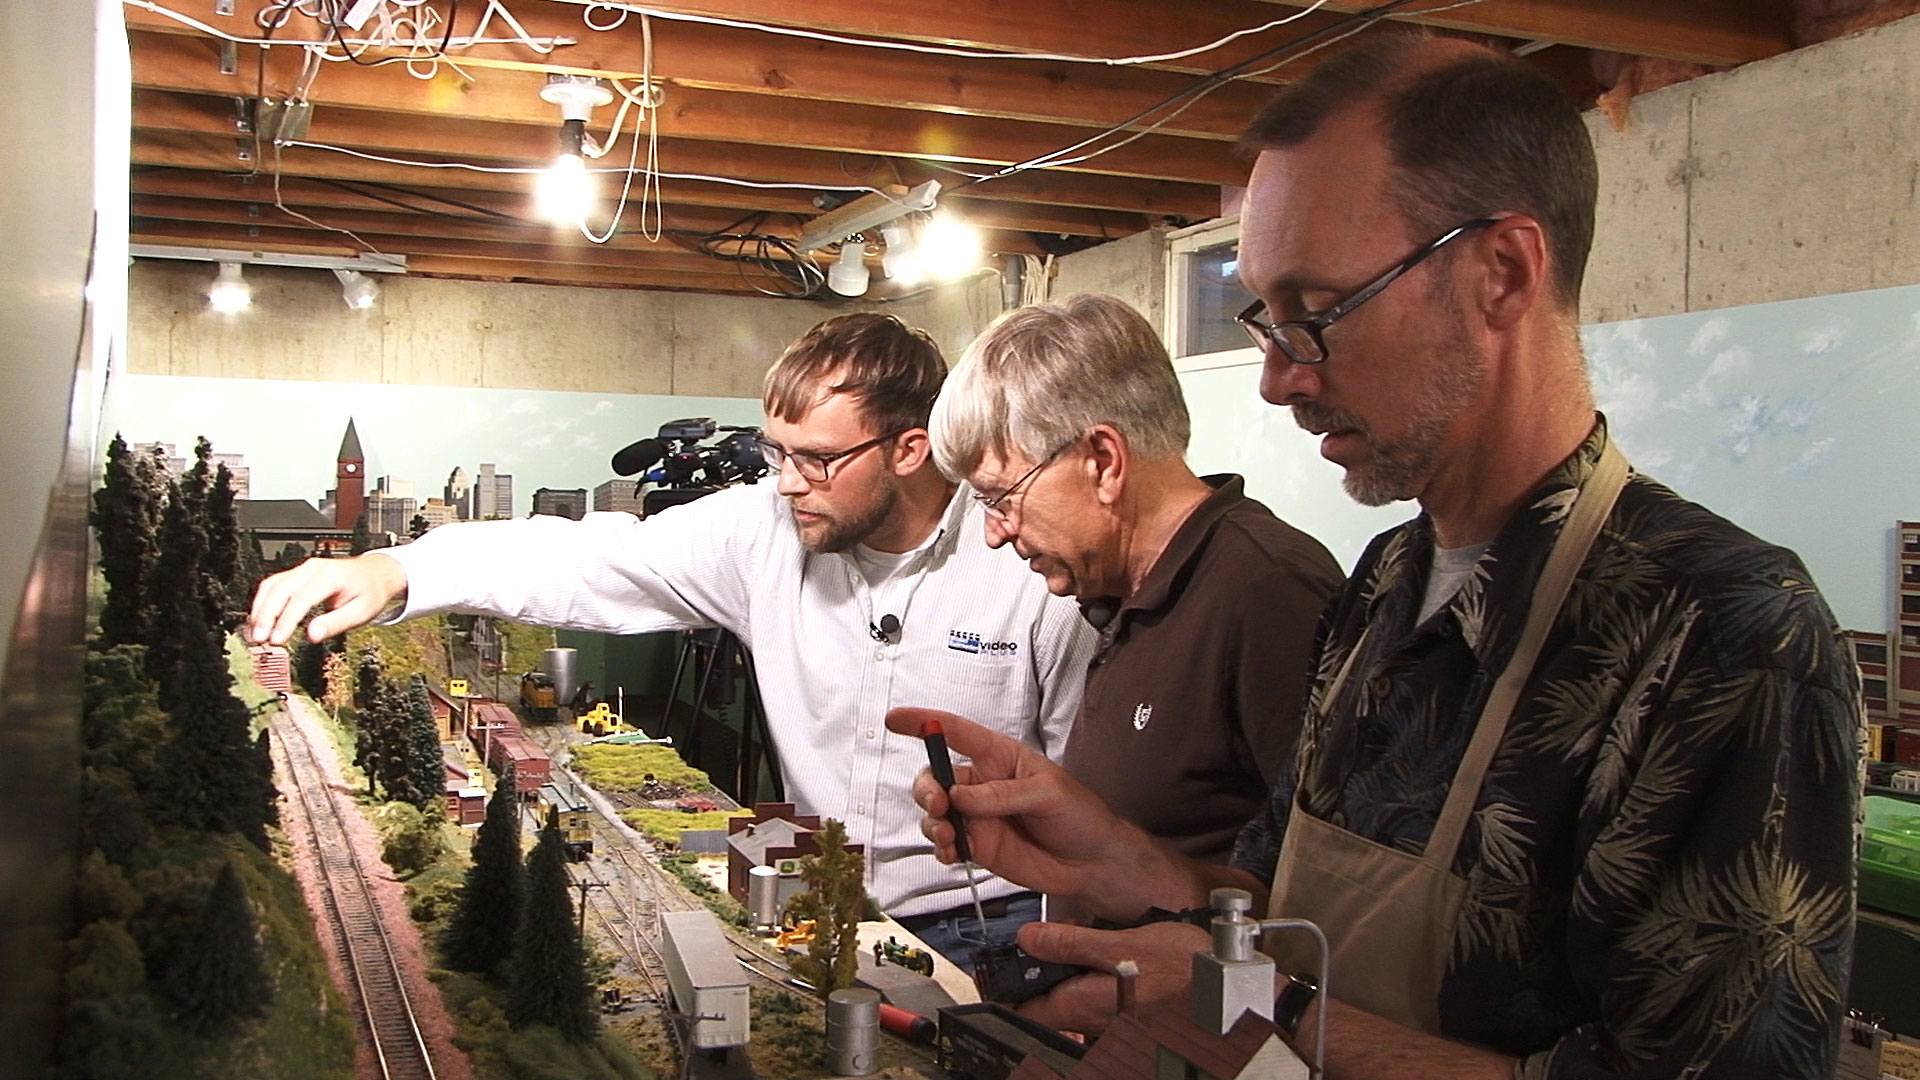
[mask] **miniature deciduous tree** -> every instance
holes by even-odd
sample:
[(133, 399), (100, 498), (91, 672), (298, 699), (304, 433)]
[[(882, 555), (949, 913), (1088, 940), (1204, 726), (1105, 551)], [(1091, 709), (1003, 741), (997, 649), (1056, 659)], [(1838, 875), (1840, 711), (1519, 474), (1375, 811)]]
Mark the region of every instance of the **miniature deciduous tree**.
[(519, 797), (511, 764), (500, 773), (475, 843), (458, 902), (442, 939), (443, 955), (450, 969), (486, 973), (510, 957), (524, 899), (525, 869), (521, 860), (519, 825)]
[(797, 976), (812, 985), (823, 1000), (835, 990), (853, 986), (858, 962), (857, 924), (865, 905), (863, 855), (847, 849), (845, 824), (837, 820), (827, 819), (816, 835), (821, 851), (800, 859), (800, 876), (808, 890), (792, 897), (786, 910), (790, 921), (813, 919), (815, 930), (805, 956), (795, 958), (790, 965)]
[(567, 872), (565, 844), (557, 827), (551, 823), (543, 827), (527, 865), (527, 895), (515, 949), (506, 1015), (513, 1027), (547, 1024), (575, 1042), (588, 1040), (599, 1030), (598, 1016), (593, 1009), (584, 948), (575, 922)]

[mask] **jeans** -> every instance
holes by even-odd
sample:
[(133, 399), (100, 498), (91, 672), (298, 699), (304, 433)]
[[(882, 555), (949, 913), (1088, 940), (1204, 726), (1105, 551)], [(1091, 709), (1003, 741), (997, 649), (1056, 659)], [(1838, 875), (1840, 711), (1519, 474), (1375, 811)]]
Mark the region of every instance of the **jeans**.
[(1013, 943), (1021, 926), (1040, 919), (1042, 902), (1037, 895), (1025, 895), (1004, 901), (1005, 914), (988, 916), (983, 926), (968, 907), (957, 909), (930, 923), (910, 928), (912, 933), (927, 946), (939, 952), (961, 970), (971, 974), (973, 951), (984, 944), (998, 945)]

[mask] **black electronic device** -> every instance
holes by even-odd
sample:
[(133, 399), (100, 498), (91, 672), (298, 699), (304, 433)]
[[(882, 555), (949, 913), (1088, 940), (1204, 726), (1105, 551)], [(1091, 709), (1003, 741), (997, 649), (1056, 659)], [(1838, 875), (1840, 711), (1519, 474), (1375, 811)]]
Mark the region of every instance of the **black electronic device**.
[(1026, 953), (1015, 944), (981, 946), (972, 954), (974, 982), (982, 1000), (1012, 1006), (1047, 992), (1063, 981), (1093, 970), (1089, 968), (1040, 960)]

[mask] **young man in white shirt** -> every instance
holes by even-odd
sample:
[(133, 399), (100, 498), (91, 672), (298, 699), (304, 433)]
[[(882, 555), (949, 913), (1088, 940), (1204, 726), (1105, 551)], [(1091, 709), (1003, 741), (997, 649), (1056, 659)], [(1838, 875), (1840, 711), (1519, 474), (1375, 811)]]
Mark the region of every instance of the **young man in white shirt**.
[(1053, 596), (1016, 556), (989, 549), (971, 490), (947, 481), (932, 463), (926, 424), (946, 367), (932, 339), (888, 316), (858, 313), (827, 320), (796, 341), (770, 369), (765, 383), (766, 429), (761, 445), (778, 478), (720, 491), (642, 520), (621, 512), (441, 526), (415, 543), (346, 560), (316, 559), (263, 581), (248, 627), (254, 640), (284, 643), (316, 604), (332, 609), (310, 620), (307, 635), (317, 641), (370, 621), (399, 604), (398, 619), (446, 611), (484, 612), (528, 623), (624, 634), (716, 626), (734, 633), (751, 649), (788, 796), (801, 812), (841, 819), (866, 853), (867, 889), (890, 915), (965, 966), (976, 943), (1009, 941), (1020, 924), (1038, 917), (1038, 898), (1001, 879), (980, 878), (988, 925), (977, 926), (964, 871), (939, 864), (921, 833), (909, 787), (927, 757), (919, 741), (887, 732), (882, 719), (891, 707), (925, 704), (969, 716), (1008, 717), (1003, 732), (1058, 760), (1078, 706), (1094, 636), (1071, 602)]

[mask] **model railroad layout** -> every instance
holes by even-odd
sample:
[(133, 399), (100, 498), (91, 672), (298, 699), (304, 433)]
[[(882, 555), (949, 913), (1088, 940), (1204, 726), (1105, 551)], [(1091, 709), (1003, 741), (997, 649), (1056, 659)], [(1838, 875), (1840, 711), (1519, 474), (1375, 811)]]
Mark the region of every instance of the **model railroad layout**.
[(294, 789), (286, 794), (300, 805), (321, 877), (324, 912), (334, 948), (350, 978), (359, 1020), (364, 1026), (384, 1080), (436, 1080), (431, 1055), (417, 1022), (400, 967), (362, 867), (346, 835), (332, 791), (300, 726), (278, 711), (272, 723), (274, 745)]

